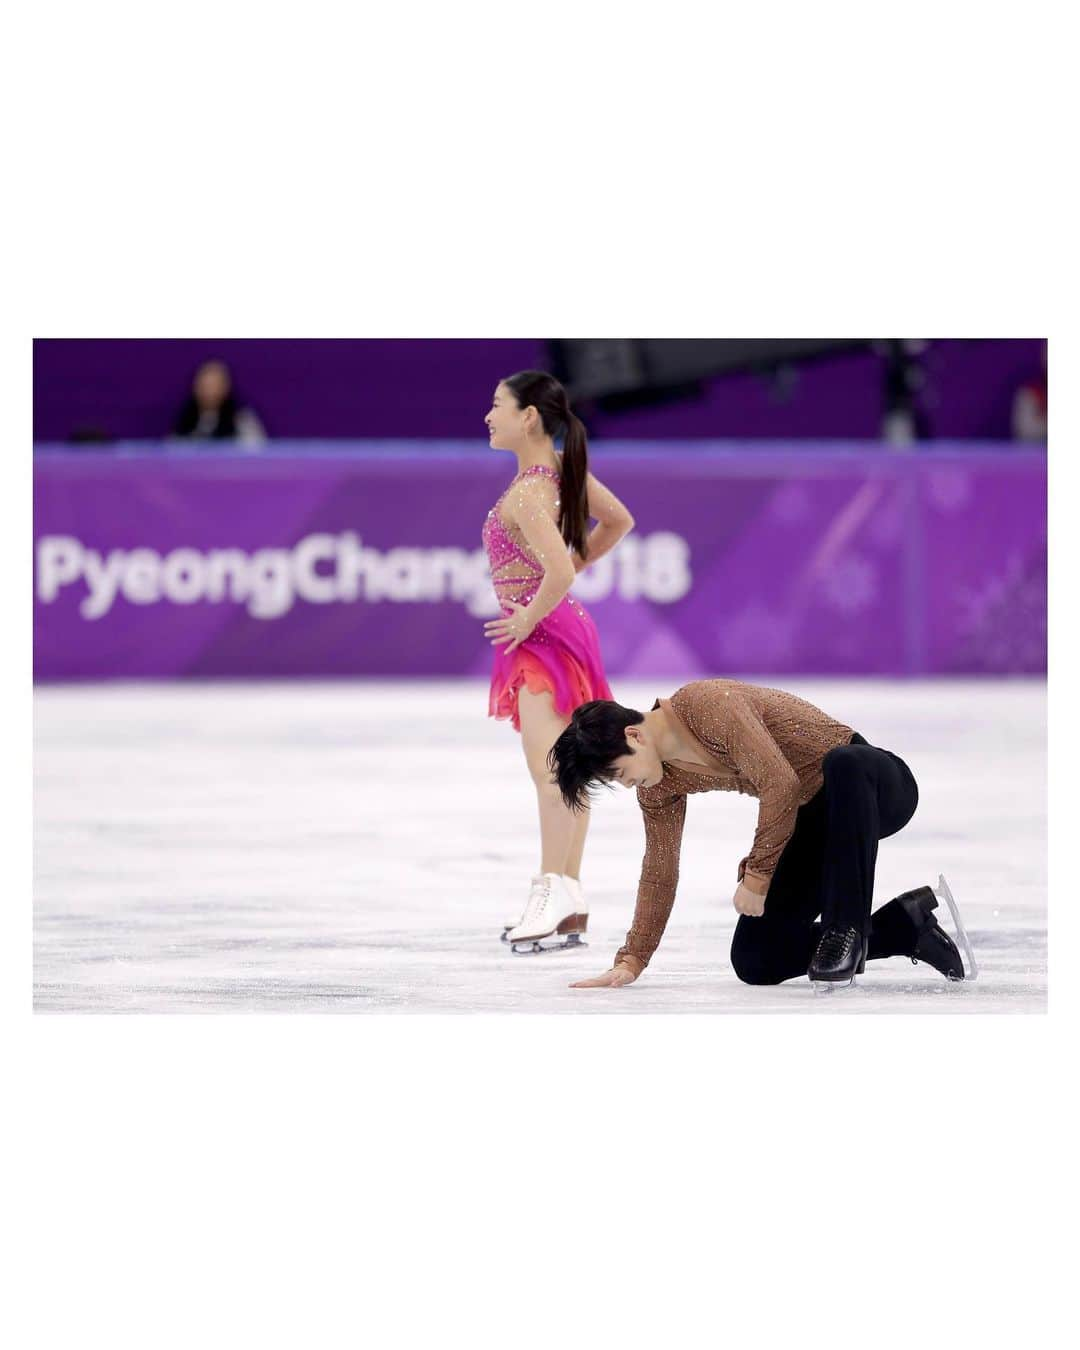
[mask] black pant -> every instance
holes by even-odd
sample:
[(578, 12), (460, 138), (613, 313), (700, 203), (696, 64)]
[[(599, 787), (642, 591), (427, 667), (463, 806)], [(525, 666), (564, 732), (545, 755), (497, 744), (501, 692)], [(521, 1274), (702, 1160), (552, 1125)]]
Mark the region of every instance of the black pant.
[(782, 853), (771, 881), (762, 917), (739, 916), (731, 948), (731, 962), (739, 979), (751, 984), (774, 984), (806, 973), (823, 928), (832, 924), (852, 925), (869, 938), (869, 958), (903, 954), (911, 935), (910, 923), (887, 905), (870, 916), (878, 841), (898, 832), (914, 815), (919, 793), (911, 770), (896, 754), (871, 746), (856, 732), (849, 744), (832, 749), (822, 761), (823, 787), (797, 813), (795, 831)]

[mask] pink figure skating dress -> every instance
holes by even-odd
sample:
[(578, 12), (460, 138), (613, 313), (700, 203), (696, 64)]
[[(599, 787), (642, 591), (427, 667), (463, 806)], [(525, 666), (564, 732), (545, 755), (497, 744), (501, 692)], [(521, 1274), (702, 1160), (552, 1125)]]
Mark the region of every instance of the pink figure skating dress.
[[(569, 592), (514, 651), (507, 654), (505, 642), (496, 647), (489, 697), (489, 715), (499, 720), (511, 719), (515, 730), (521, 731), (517, 696), (523, 684), (532, 694), (550, 690), (556, 711), (568, 719), (577, 706), (594, 699), (614, 700), (604, 673), (595, 622), (575, 597)], [(498, 510), (506, 496), (533, 475), (548, 475), (558, 488), (559, 473), (545, 465), (534, 465), (515, 478), (488, 513), (483, 528), (482, 537), (502, 615), (510, 615), (509, 600), (526, 606), (536, 595), (544, 576), (544, 566), (534, 555), (517, 525), (505, 523)]]

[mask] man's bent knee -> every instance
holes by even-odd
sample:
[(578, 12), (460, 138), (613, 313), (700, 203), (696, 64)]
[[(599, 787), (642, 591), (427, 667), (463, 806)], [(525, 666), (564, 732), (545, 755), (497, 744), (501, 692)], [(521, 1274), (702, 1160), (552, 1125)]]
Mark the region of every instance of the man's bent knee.
[(858, 752), (865, 747), (853, 746), (840, 746), (832, 749), (825, 756), (822, 762), (822, 773), (824, 778), (833, 783), (841, 779), (851, 781), (865, 774), (864, 757)]
[(737, 939), (732, 942), (730, 957), (733, 970), (740, 981), (752, 985), (773, 985), (781, 982), (781, 978), (768, 956), (767, 951), (751, 941), (741, 941)]

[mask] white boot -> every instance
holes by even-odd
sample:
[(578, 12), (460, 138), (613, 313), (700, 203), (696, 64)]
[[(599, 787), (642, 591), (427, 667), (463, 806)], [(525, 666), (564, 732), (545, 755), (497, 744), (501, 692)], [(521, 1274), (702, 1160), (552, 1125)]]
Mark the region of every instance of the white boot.
[(578, 878), (568, 876), (564, 874), (561, 879), (575, 905), (575, 914), (579, 922), (578, 927), (580, 932), (586, 931), (588, 918), (588, 901), (585, 896)]
[(528, 901), (521, 922), (506, 935), (515, 954), (528, 954), (568, 947), (582, 945), (580, 934), (582, 930), (577, 919), (576, 902), (569, 892), (561, 875), (554, 873), (543, 873), (533, 877)]
[[(504, 924), (500, 937), (500, 940), (505, 943), (509, 941), (509, 933), (523, 923), (526, 915), (526, 910), (522, 910), (513, 920)], [(536, 884), (537, 878), (532, 878), (532, 885)]]
[(523, 910), (520, 915), (513, 920), (504, 924), (501, 932), (500, 939), (504, 943), (508, 941), (510, 931), (522, 923), (525, 915)]

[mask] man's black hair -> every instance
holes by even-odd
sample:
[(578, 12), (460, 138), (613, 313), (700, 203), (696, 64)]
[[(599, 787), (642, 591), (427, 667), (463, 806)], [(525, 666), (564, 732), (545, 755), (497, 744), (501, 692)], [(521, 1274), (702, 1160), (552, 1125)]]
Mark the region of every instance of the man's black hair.
[(644, 722), (644, 714), (609, 700), (594, 700), (583, 704), (574, 711), (570, 724), (559, 737), (549, 753), (547, 762), (558, 783), (563, 800), (570, 809), (580, 812), (590, 804), (589, 785), (594, 782), (608, 784), (612, 776), (612, 767), (616, 759), (635, 752), (626, 740), (626, 727)]

